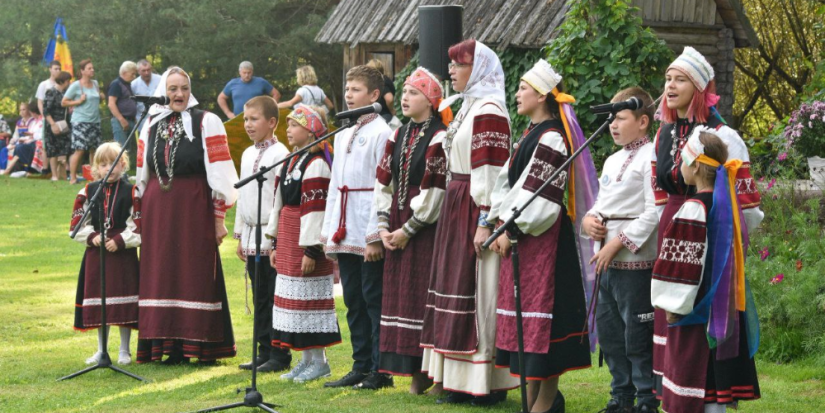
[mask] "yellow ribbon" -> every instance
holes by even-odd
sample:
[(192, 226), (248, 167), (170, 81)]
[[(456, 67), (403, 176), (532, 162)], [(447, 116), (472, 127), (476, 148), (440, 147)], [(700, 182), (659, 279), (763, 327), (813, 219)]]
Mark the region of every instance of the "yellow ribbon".
[[(734, 268), (736, 272), (736, 307), (738, 311), (745, 311), (746, 302), (745, 289), (745, 280), (744, 259), (743, 244), (740, 218), (738, 200), (736, 192), (736, 173), (743, 163), (740, 159), (733, 159), (726, 162), (724, 166), (728, 174), (728, 179), (731, 203), (733, 212), (734, 234), (733, 246), (734, 252)], [(723, 165), (701, 153), (696, 159), (696, 161), (710, 166), (716, 168)]]
[[(559, 106), (559, 110), (566, 133), (566, 138), (571, 149), (571, 151), (575, 151), (572, 139), (572, 135), (570, 127), (562, 106), (564, 104), (571, 104), (575, 103), (575, 98), (571, 95), (560, 92), (555, 86), (551, 92)], [(576, 223), (575, 194), (575, 169), (572, 164), (569, 169), (568, 190), (567, 212), (572, 222)], [(572, 156), (572, 153), (567, 155)]]

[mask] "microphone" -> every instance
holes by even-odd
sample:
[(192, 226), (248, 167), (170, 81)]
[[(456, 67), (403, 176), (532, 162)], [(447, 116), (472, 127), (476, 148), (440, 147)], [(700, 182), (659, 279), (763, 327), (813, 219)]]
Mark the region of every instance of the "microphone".
[(129, 98), (138, 102), (141, 102), (147, 105), (159, 104), (160, 105), (167, 105), (171, 102), (168, 96), (160, 96), (160, 97), (144, 95), (134, 95)]
[(642, 108), (643, 104), (641, 100), (636, 97), (632, 97), (625, 101), (591, 106), (590, 109), (592, 113), (597, 114), (613, 113), (614, 114), (618, 112), (626, 109), (633, 110), (637, 110)]
[(357, 118), (361, 116), (366, 114), (377, 113), (381, 111), (381, 105), (378, 103), (374, 103), (371, 105), (358, 108), (342, 112), (339, 112), (336, 116), (337, 119), (350, 119)]

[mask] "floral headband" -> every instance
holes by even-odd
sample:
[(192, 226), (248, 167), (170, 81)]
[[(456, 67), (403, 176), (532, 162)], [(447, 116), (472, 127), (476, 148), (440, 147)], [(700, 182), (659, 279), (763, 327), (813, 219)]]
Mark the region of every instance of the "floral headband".
[(313, 109), (305, 105), (298, 105), (287, 117), (287, 119), (291, 119), (318, 137), (326, 133), (327, 129), (320, 114)]

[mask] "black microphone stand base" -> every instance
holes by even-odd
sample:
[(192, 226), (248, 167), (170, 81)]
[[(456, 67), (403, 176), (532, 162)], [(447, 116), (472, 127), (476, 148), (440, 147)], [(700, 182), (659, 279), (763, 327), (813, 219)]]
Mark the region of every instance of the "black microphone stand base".
[(279, 413), (272, 408), (281, 406), (264, 402), (262, 394), (253, 388), (246, 388), (247, 393), (244, 397), (243, 402), (234, 403), (221, 406), (213, 407), (197, 411), (196, 413), (214, 412), (233, 409), (239, 407), (258, 408), (270, 413)]
[(137, 380), (146, 382), (147, 380), (144, 378), (113, 365), (109, 356), (108, 351), (104, 351), (99, 360), (98, 364), (60, 378), (56, 380), (59, 381), (67, 380), (101, 368), (107, 368), (135, 379)]

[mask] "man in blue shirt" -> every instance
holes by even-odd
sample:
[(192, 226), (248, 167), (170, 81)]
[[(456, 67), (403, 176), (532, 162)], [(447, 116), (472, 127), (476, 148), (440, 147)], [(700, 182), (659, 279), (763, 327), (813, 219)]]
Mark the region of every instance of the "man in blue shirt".
[[(277, 101), (280, 97), (279, 91), (263, 78), (253, 76), (253, 67), (252, 63), (248, 61), (243, 61), (239, 67), (239, 73), (240, 77), (230, 80), (219, 95), (217, 101), (219, 106), (223, 111), (227, 118), (231, 119), (243, 111), (244, 104), (253, 97), (270, 95)], [(229, 109), (228, 99), (232, 100), (233, 110)]]
[[(159, 84), (161, 76), (153, 72), (153, 68), (151, 63), (145, 59), (142, 59), (137, 62), (137, 68), (139, 76), (131, 82), (131, 87), (134, 95), (152, 96)], [(140, 117), (144, 110), (144, 104), (138, 101), (137, 106), (137, 116)], [(137, 119), (139, 126), (139, 130), (142, 126), (142, 119)]]

